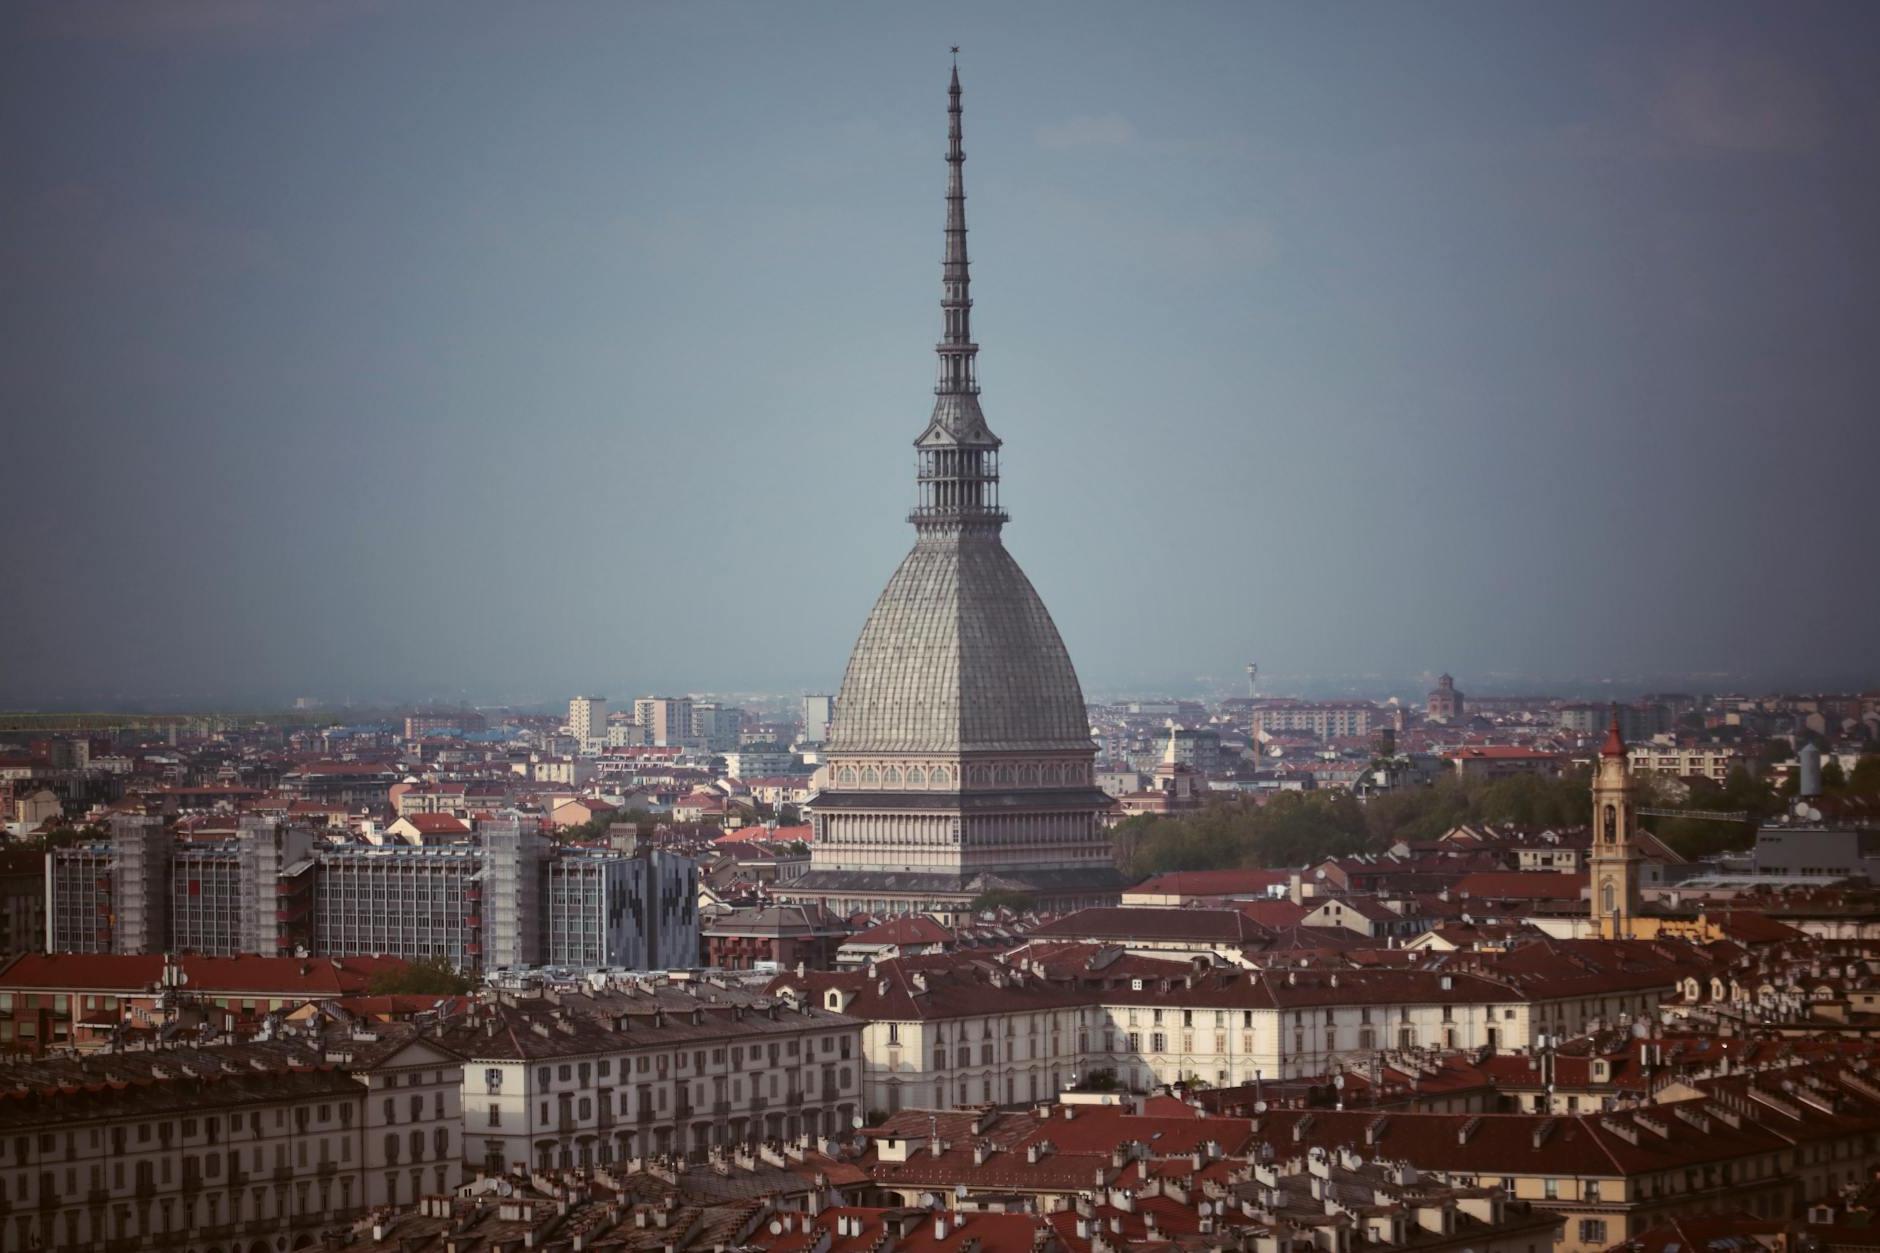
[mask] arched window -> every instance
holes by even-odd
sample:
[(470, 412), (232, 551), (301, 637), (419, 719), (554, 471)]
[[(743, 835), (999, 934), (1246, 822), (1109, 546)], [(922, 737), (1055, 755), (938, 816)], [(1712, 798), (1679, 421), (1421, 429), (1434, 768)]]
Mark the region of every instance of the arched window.
[(1604, 840), (1609, 843), (1615, 842), (1617, 833), (1617, 815), (1615, 806), (1607, 804), (1604, 811)]
[(1614, 885), (1609, 881), (1602, 886), (1602, 913), (1611, 914), (1615, 911), (1615, 896)]

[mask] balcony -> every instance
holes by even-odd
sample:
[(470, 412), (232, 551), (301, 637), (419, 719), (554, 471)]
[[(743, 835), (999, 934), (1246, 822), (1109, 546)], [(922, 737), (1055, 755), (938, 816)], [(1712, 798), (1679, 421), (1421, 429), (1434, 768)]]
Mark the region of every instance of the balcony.
[(332, 1176), (338, 1173), (338, 1162), (331, 1160), (324, 1160), (318, 1164), (316, 1173), (321, 1176)]
[(292, 1170), (288, 1165), (275, 1166), (271, 1173), (272, 1180), (277, 1183), (286, 1183), (292, 1179)]
[(86, 1198), (86, 1204), (94, 1207), (107, 1204), (110, 1196), (109, 1190), (101, 1187), (87, 1189)]

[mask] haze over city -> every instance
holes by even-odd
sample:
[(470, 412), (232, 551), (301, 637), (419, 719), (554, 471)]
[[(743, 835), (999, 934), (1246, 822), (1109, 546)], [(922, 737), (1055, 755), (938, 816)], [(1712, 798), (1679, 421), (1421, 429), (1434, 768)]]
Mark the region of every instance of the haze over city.
[(833, 690), (867, 609), (912, 539), (913, 440), (930, 409), (943, 181), (938, 125), (951, 44), (962, 47), (980, 384), (1003, 449), (1005, 539), (1048, 605), (1089, 691), (1239, 689), (1249, 659), (1296, 690), (1422, 689), (1443, 669), (1484, 690), (1873, 684), (1871, 523), (1880, 202), (1880, 13), (1861, 5), (1004, 6), (248, 5), (202, 2), (10, 5), (0, 46), (0, 411), (6, 414), (14, 608), (0, 619), (0, 703), (13, 708), (432, 699), (553, 703), (576, 691)]

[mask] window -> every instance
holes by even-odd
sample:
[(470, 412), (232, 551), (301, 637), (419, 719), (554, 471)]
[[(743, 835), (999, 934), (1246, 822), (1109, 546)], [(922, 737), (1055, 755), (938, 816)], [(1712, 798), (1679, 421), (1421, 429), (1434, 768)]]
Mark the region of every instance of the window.
[(1606, 1222), (1602, 1219), (1584, 1219), (1579, 1224), (1579, 1238), (1582, 1243), (1600, 1246), (1604, 1246), (1606, 1242)]
[(1553, 1200), (1558, 1199), (1559, 1193), (1558, 1185), (1559, 1181), (1554, 1178), (1545, 1178), (1543, 1182), (1543, 1194), (1545, 1199)]
[(1583, 1187), (1583, 1199), (1590, 1202), (1596, 1202), (1600, 1200), (1600, 1180), (1585, 1180)]

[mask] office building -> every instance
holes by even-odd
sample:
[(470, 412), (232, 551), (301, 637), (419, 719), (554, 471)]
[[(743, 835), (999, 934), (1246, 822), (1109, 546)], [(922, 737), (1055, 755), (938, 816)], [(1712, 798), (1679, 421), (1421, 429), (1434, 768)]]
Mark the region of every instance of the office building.
[[(238, 839), (205, 845), (181, 844), (149, 818), (117, 818), (111, 840), (54, 851), (47, 861), (47, 942), (51, 952), (136, 953), (182, 950), (209, 954), (318, 955), (382, 954), (444, 962), (460, 970), (543, 965), (637, 969), (693, 966), (698, 962), (697, 863), (659, 849), (589, 850), (558, 847), (515, 817), (484, 822), (480, 844), (316, 846), (307, 832), (255, 818), (243, 819)], [(125, 901), (141, 904), (136, 918), (127, 923)]]

